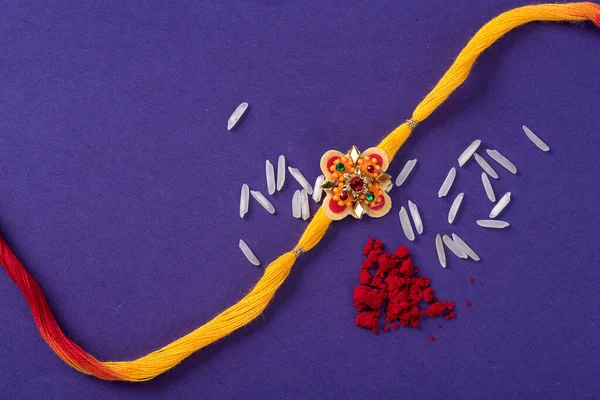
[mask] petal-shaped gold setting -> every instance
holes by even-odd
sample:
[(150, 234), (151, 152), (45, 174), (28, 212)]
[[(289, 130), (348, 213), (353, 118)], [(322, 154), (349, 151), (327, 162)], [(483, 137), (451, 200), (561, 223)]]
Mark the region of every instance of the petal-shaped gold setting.
[(335, 150), (328, 150), (321, 158), (320, 164), (321, 170), (327, 180), (332, 180), (331, 178), (333, 171), (330, 170), (330, 166), (332, 165), (336, 158), (340, 160), (347, 156), (339, 151)]
[(376, 180), (380, 182), (384, 182), (388, 180), (391, 180), (391, 176), (389, 174), (385, 173), (382, 173), (378, 176), (377, 176)]
[(375, 147), (370, 147), (361, 154), (365, 157), (373, 157), (373, 156), (377, 157), (382, 160), (381, 161), (380, 168), (381, 166), (381, 172), (386, 172), (389, 166), (389, 158), (386, 152), (379, 148)]

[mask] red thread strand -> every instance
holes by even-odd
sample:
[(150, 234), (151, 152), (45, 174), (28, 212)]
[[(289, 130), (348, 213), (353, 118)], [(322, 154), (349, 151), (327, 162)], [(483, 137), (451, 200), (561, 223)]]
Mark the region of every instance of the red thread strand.
[(14, 283), (19, 287), (29, 306), (36, 325), (41, 335), (59, 357), (74, 368), (84, 373), (94, 375), (102, 379), (114, 380), (123, 378), (85, 351), (66, 336), (57, 323), (43, 292), (36, 280), (29, 274), (3, 238), (0, 235), (0, 262)]

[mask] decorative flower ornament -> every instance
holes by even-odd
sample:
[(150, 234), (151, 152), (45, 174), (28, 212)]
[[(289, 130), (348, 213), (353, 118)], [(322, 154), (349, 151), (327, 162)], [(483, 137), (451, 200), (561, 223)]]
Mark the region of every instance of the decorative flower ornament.
[(391, 207), (391, 200), (385, 190), (391, 183), (391, 177), (385, 172), (389, 164), (388, 156), (384, 151), (376, 147), (369, 148), (363, 154), (354, 145), (346, 155), (336, 150), (329, 150), (321, 157), (320, 166), (326, 180), (321, 186), (327, 194), (323, 204), (325, 213), (331, 220), (339, 220), (350, 214), (359, 219), (365, 214), (377, 218), (387, 214)]

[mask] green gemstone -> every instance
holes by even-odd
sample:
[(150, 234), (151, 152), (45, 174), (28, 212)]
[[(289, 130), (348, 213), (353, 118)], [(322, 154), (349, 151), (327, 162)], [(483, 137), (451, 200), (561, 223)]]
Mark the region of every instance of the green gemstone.
[(370, 193), (366, 195), (366, 199), (370, 202), (374, 200), (375, 198), (374, 194)]
[(343, 163), (337, 163), (336, 166), (336, 170), (341, 172), (344, 171), (345, 171), (345, 167)]

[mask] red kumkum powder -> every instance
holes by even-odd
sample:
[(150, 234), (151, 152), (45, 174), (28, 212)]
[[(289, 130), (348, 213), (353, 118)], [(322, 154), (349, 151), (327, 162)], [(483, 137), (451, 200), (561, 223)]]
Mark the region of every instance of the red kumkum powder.
[[(457, 317), (454, 310), (455, 302), (438, 301), (433, 294), (429, 278), (425, 276), (418, 276), (419, 270), (413, 266), (409, 250), (403, 246), (397, 248), (395, 254), (383, 252), (383, 242), (370, 238), (363, 249), (363, 253), (367, 258), (362, 264), (359, 279), (360, 284), (354, 289), (353, 299), (355, 308), (359, 311), (355, 322), (357, 326), (369, 329), (374, 333), (379, 332), (379, 320), (382, 310), (385, 310), (384, 320), (385, 324), (383, 330), (386, 332), (390, 330), (388, 323), (396, 330), (400, 326), (417, 328), (422, 317), (426, 316), (432, 318), (442, 316), (449, 320)], [(429, 305), (426, 309), (421, 310), (421, 301)]]

